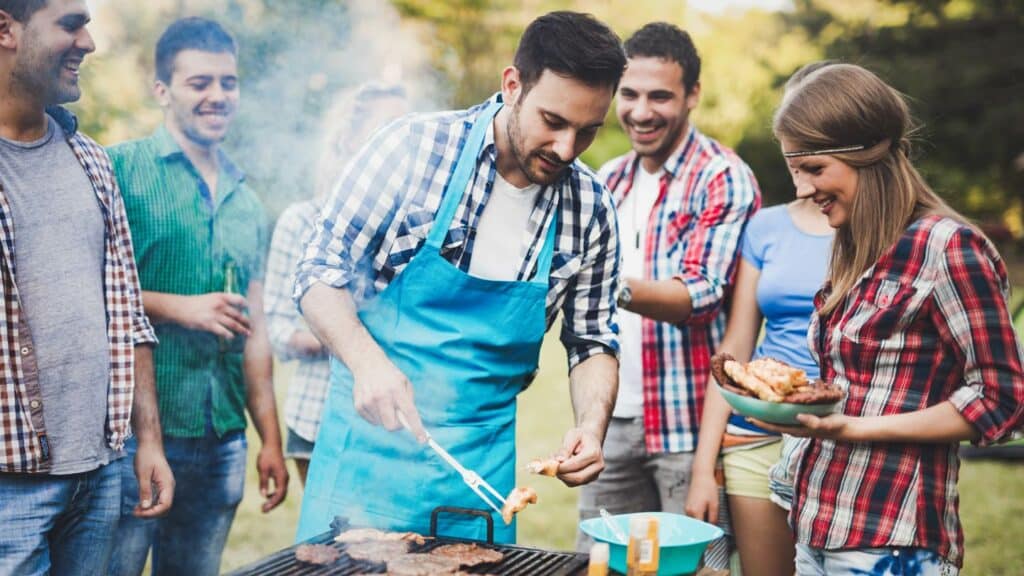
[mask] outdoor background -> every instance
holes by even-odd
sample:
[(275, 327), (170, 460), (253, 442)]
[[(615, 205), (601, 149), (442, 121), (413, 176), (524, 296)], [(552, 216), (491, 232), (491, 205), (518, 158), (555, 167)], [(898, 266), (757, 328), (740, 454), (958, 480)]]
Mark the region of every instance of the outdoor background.
[[(85, 131), (106, 145), (147, 135), (159, 124), (162, 115), (149, 94), (153, 76), (152, 49), (160, 33), (175, 17), (204, 14), (221, 20), (239, 39), (242, 107), (227, 146), (274, 218), (291, 202), (310, 196), (324, 112), (341, 92), (369, 79), (404, 83), (415, 111), (463, 107), (483, 100), (498, 89), (501, 69), (510, 63), (519, 34), (530, 19), (555, 8), (595, 13), (624, 38), (648, 21), (669, 20), (690, 32), (703, 59), (701, 104), (691, 119), (705, 132), (737, 150), (755, 170), (768, 206), (792, 198), (792, 187), (770, 131), (770, 118), (787, 75), (806, 62), (829, 57), (864, 64), (907, 95), (923, 127), (918, 134), (917, 163), (930, 183), (953, 205), (978, 221), (1007, 257), (1015, 285), (1024, 287), (1024, 62), (1024, 0), (663, 0), (393, 0), (89, 0), (98, 50), (83, 66), (84, 97), (75, 107)], [(1014, 543), (1024, 531), (1024, 466), (970, 460), (961, 470), (961, 510), (967, 536), (965, 575), (1024, 575), (1024, 547)], [(545, 344), (541, 377), (520, 399), (520, 462), (553, 452), (571, 421), (563, 353), (553, 338)], [(250, 482), (225, 554), (225, 570), (251, 562), (291, 543), (302, 494), (295, 476), (286, 504), (267, 516), (259, 513), (255, 479)], [(575, 531), (575, 492), (547, 478), (523, 479), (537, 488), (542, 502), (521, 516), (520, 543), (548, 548), (570, 549)], [(583, 160), (595, 167), (628, 149), (628, 142), (612, 116)], [(279, 366), (278, 395), (283, 399), (290, 367)]]

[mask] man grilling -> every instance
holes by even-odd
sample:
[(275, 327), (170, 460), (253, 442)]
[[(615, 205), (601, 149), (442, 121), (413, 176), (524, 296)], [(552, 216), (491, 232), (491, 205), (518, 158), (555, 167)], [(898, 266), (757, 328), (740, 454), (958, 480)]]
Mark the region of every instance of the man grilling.
[[(170, 25), (157, 42), (155, 95), (164, 112), (164, 122), (151, 137), (114, 146), (110, 151), (117, 179), (124, 193), (138, 260), (146, 312), (155, 324), (162, 344), (155, 357), (157, 387), (166, 454), (179, 482), (179, 498), (173, 514), (154, 522), (122, 516), (111, 573), (140, 575), (152, 547), (154, 574), (218, 574), (222, 553), (243, 489), (246, 466), (246, 406), (263, 443), (256, 461), (265, 513), (278, 505), (285, 497), (288, 479), (282, 453), (272, 380), (272, 358), (263, 315), (262, 279), (269, 232), (263, 208), (239, 169), (220, 148), (238, 106), (239, 90), (235, 40), (216, 22), (201, 18), (185, 18)], [(139, 496), (126, 488), (122, 500), (133, 503)]]
[[(439, 444), (505, 495), (515, 483), (515, 399), (536, 369), (542, 337), (560, 309), (565, 314), (561, 338), (568, 352), (575, 426), (564, 435), (557, 476), (570, 487), (592, 481), (603, 468), (602, 444), (617, 388), (617, 337), (613, 318), (617, 268), (617, 238), (613, 203), (595, 175), (575, 159), (591, 144), (606, 115), (626, 61), (617, 35), (589, 15), (555, 11), (532, 22), (522, 36), (513, 64), (502, 73), (501, 92), (469, 110), (404, 118), (376, 135), (348, 165), (332, 197), (322, 209), (297, 271), (295, 297), (312, 329), (335, 355), (327, 404), (310, 466), (298, 536), (300, 540), (327, 530), (334, 515), (345, 515), (355, 525), (426, 532), (434, 506), (486, 507), (451, 468), (416, 440), (429, 432)], [(479, 539), (485, 534), (482, 521), (441, 516), (439, 533)], [(514, 526), (496, 520), (495, 541), (514, 542)]]
[[(165, 513), (173, 501), (174, 481), (163, 453), (154, 387), (152, 349), (157, 340), (143, 310), (124, 205), (104, 149), (78, 131), (75, 116), (58, 105), (79, 100), (79, 70), (85, 56), (96, 48), (86, 27), (91, 18), (84, 0), (0, 0), (0, 301), (0, 544), (0, 574), (104, 575), (118, 519), (122, 479), (117, 463), (124, 463), (126, 478), (140, 494), (138, 506), (129, 507), (127, 513), (149, 518)], [(134, 461), (124, 458), (123, 446), (133, 429), (138, 441)]]

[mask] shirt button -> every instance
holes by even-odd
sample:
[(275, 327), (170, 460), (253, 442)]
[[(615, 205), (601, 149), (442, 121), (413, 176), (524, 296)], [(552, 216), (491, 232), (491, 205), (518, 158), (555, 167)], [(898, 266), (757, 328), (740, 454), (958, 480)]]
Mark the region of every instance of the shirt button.
[(29, 406), (30, 404), (30, 408), (34, 410), (39, 408), (40, 404), (41, 404), (39, 400), (31, 400)]
[(23, 355), (27, 355), (31, 352), (31, 348), (27, 346), (25, 346), (20, 349), (21, 354)]

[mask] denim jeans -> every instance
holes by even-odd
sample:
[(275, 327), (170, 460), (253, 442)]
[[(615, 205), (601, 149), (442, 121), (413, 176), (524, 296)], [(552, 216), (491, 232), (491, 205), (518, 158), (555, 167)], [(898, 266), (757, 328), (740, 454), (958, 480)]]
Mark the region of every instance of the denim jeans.
[(822, 550), (797, 543), (796, 550), (796, 571), (798, 576), (955, 576), (960, 572), (954, 565), (946, 561), (933, 551), (917, 548), (873, 548), (846, 550)]
[[(121, 519), (110, 567), (110, 575), (138, 575), (142, 573), (149, 550), (153, 550), (152, 575), (218, 575), (223, 550), (237, 507), (243, 496), (247, 446), (244, 431), (232, 432), (219, 439), (211, 430), (202, 438), (164, 438), (164, 451), (175, 478), (175, 496), (170, 512), (164, 517), (157, 519), (138, 519), (131, 512), (139, 501), (137, 483), (126, 480), (134, 475), (129, 459), (124, 459), (121, 472), (123, 480), (121, 503)], [(132, 439), (127, 445), (128, 452), (133, 455), (138, 447)]]
[(80, 576), (105, 574), (118, 521), (121, 480), (117, 461), (92, 471), (62, 476), (17, 474), (0, 474), (0, 574), (34, 575), (45, 574)]

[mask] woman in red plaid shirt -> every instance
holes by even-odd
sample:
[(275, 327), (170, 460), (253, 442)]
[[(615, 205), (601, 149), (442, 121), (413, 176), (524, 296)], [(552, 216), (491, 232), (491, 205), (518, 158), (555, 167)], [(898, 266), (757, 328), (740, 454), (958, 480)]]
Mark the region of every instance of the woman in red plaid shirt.
[(958, 443), (966, 439), (982, 444), (1000, 441), (1024, 423), (1024, 375), (1021, 346), (1013, 330), (1007, 306), (1008, 284), (1005, 264), (987, 237), (933, 193), (909, 160), (910, 115), (901, 95), (864, 67), (838, 63), (815, 71), (787, 94), (775, 116), (773, 128), (797, 184), (797, 197), (812, 199), (836, 231), (827, 283), (817, 296), (808, 338), (821, 366), (822, 377), (847, 391), (838, 412), (827, 417), (799, 416), (803, 427), (782, 427), (759, 423), (766, 428), (812, 438), (799, 465), (791, 520), (797, 544), (797, 571), (799, 575), (840, 574), (957, 574), (963, 559), (963, 536), (958, 513)]

